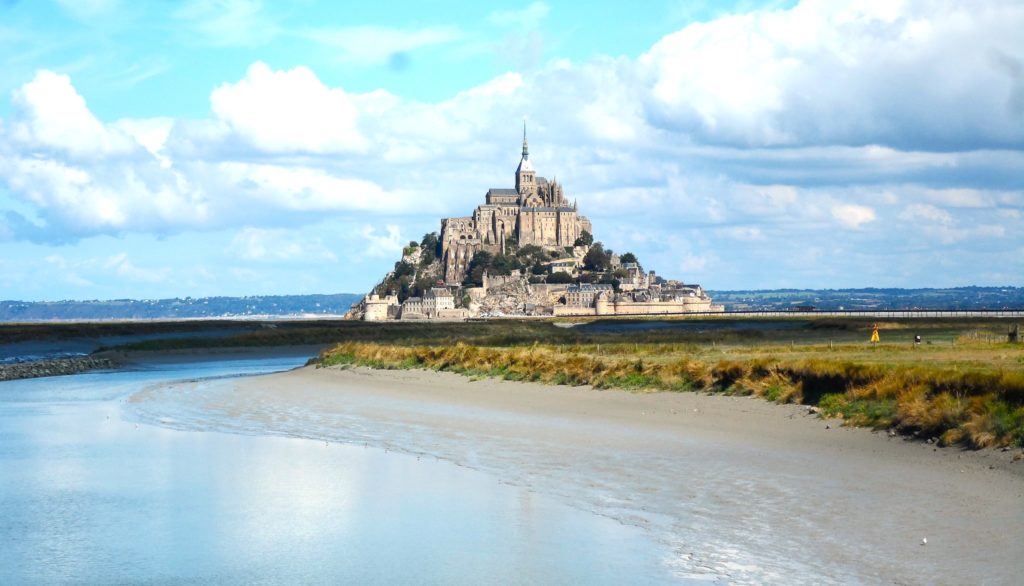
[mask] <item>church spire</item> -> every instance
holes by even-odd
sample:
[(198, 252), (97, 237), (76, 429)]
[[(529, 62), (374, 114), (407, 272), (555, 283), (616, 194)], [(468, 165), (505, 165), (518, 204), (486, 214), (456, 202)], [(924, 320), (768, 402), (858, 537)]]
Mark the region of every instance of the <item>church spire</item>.
[(526, 129), (526, 122), (524, 118), (523, 131), (523, 146), (522, 155), (523, 159), (528, 159), (528, 147)]

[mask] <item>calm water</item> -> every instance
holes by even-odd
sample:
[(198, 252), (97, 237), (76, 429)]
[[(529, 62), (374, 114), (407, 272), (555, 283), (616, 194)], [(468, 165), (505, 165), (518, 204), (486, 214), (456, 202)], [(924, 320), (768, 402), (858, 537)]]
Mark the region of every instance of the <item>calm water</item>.
[(0, 383), (0, 584), (390, 584), (679, 583), (664, 564), (671, 554), (639, 529), (568, 507), (531, 491), (498, 483), (490, 476), (445, 462), (370, 448), (311, 440), (173, 430), (122, 420), (123, 399), (148, 384), (177, 379), (255, 374), (299, 366), (303, 357), (271, 360), (223, 361), (181, 366), (168, 365), (132, 372), (104, 373)]

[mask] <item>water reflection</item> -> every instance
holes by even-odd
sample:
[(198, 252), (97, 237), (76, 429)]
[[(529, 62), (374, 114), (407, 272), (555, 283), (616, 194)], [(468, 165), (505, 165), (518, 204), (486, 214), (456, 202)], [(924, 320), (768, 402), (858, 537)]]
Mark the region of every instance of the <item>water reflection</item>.
[(221, 584), (288, 583), (444, 583), (658, 583), (675, 581), (660, 561), (666, 553), (639, 530), (564, 506), (523, 489), (499, 484), (491, 477), (444, 462), (367, 448), (299, 439), (178, 431), (121, 421), (120, 400), (138, 386), (163, 378), (253, 371), (255, 365), (222, 365), (189, 370), (92, 375), (0, 383), (0, 584), (216, 583)]

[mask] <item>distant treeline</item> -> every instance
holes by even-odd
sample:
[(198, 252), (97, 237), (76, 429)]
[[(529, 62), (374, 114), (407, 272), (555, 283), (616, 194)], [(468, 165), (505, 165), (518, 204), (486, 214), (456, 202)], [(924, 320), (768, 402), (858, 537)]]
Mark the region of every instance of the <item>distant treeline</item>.
[(887, 309), (898, 310), (921, 309), (954, 310), (1003, 309), (1024, 309), (1024, 287), (982, 287), (970, 286), (965, 287), (939, 289), (933, 288), (910, 289), (894, 288), (832, 289), (820, 290), (794, 289), (760, 290), (708, 291), (715, 302), (724, 304), (727, 311), (750, 310), (770, 310), (774, 311), (803, 309), (830, 310), (876, 310)]
[(34, 302), (12, 301), (0, 301), (0, 321), (81, 320), (206, 318), (260, 316), (340, 315), (348, 311), (352, 304), (360, 300), (361, 295), (343, 293), (324, 295), (287, 295), (275, 296), (178, 298), (153, 300), (135, 300), (129, 299), (111, 300)]

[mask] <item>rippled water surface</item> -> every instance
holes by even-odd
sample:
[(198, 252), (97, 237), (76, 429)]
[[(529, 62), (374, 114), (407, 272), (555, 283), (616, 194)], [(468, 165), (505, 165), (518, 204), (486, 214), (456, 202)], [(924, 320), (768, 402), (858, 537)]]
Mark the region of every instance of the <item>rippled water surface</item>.
[(671, 555), (643, 531), (597, 515), (577, 510), (531, 491), (498, 483), (493, 477), (432, 458), (390, 453), (380, 449), (301, 439), (175, 430), (123, 420), (124, 399), (140, 388), (159, 381), (252, 374), (297, 367), (305, 358), (223, 361), (0, 383), (0, 584), (305, 584), (656, 583), (680, 582), (664, 563)]

